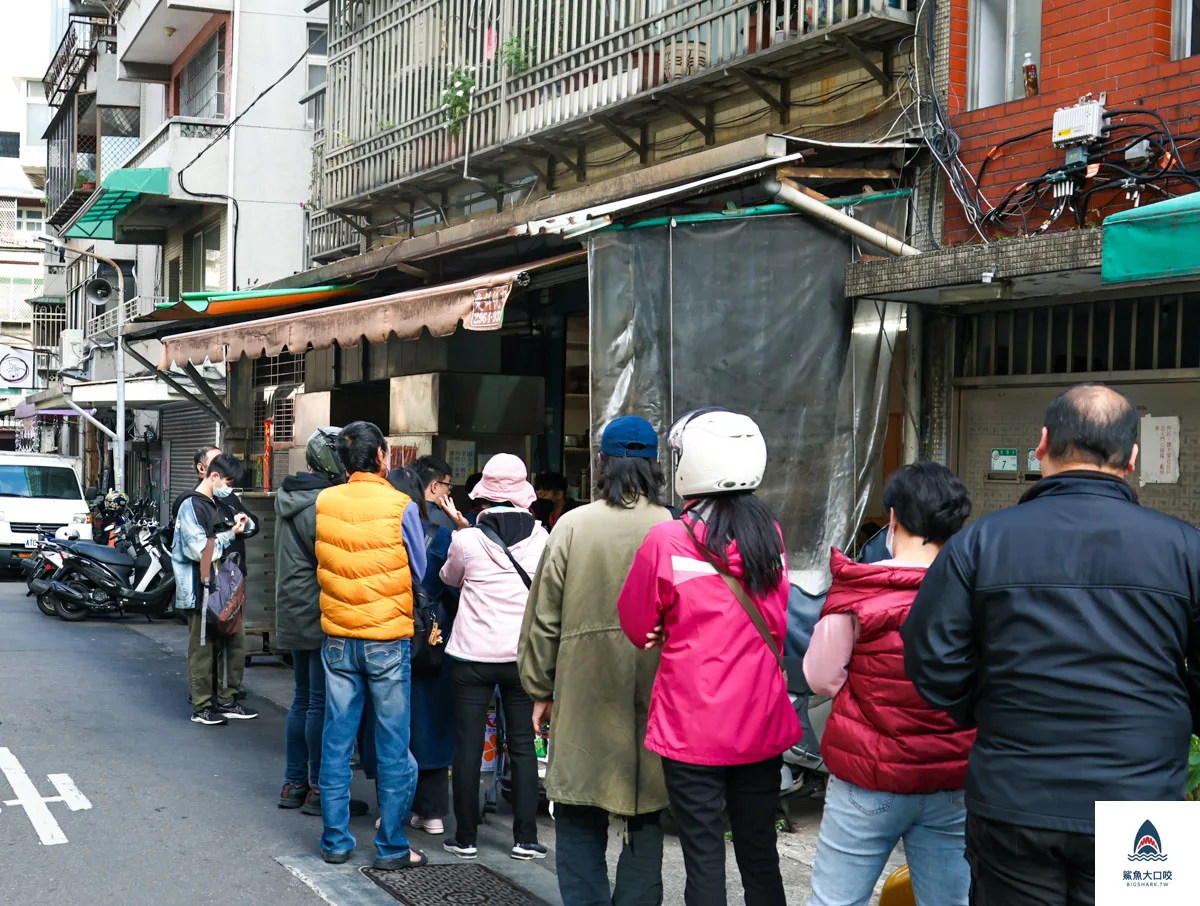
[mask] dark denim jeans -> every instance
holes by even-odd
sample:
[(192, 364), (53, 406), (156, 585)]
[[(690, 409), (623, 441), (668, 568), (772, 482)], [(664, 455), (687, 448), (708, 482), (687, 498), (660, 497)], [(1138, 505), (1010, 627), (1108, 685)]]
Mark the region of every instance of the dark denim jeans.
[(285, 733), (287, 767), (284, 782), (319, 787), (322, 735), (325, 716), (326, 689), (324, 668), (320, 649), (293, 651), (295, 686), (294, 699), (288, 714)]
[(409, 750), (410, 730), (410, 642), (406, 639), (391, 642), (329, 637), (323, 647), (327, 693), (320, 783), (324, 829), (320, 845), (325, 852), (339, 854), (354, 850), (356, 839), (349, 829), (350, 782), (352, 774), (350, 763), (366, 697), (370, 696), (375, 710), (375, 737), (378, 766), (377, 786), (381, 823), (375, 838), (378, 857), (385, 859), (401, 857), (410, 851), (405, 826), (415, 789), (418, 767)]
[(581, 806), (555, 805), (557, 877), (562, 901), (571, 906), (661, 906), (663, 899), (662, 873), (663, 835), (658, 813), (628, 818), (628, 838), (622, 848), (617, 867), (615, 888), (610, 890), (606, 859), (610, 820), (608, 813), (598, 808)]

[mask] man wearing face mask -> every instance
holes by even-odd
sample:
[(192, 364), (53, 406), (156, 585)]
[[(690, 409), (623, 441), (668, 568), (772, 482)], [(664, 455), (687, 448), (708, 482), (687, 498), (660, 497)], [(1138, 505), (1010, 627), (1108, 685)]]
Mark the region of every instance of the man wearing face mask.
[[(242, 472), (242, 465), (233, 455), (221, 453), (213, 458), (197, 489), (180, 501), (172, 546), (172, 566), (176, 582), (175, 608), (189, 614), (189, 633), (188, 670), (194, 722), (206, 725), (224, 725), (231, 719), (252, 719), (259, 716), (236, 701), (236, 689), (240, 688), (244, 669), (245, 647), (243, 634), (224, 640), (211, 634), (201, 642), (201, 630), (205, 617), (202, 606), (201, 561), (210, 542), (214, 561), (227, 554), (245, 532), (249, 519), (245, 513), (238, 513), (227, 523), (221, 512), (221, 502), (228, 499)], [(226, 676), (226, 683), (214, 695), (213, 684), (214, 666), (218, 676)]]

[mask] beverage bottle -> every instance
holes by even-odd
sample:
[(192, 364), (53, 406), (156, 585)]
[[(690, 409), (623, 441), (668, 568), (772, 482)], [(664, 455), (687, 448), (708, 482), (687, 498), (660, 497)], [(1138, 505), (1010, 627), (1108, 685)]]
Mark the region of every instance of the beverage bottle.
[(1032, 53), (1027, 52), (1024, 57), (1022, 68), (1024, 80), (1024, 86), (1025, 98), (1037, 96), (1040, 92), (1038, 73), (1036, 64), (1033, 59)]

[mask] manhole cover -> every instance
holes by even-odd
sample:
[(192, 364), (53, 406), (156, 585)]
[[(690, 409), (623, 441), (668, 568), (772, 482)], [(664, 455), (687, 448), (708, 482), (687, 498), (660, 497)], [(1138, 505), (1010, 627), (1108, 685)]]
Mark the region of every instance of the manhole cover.
[(364, 874), (406, 906), (551, 906), (547, 902), (488, 868), (480, 865), (429, 865), (424, 867), (394, 871), (378, 871), (374, 869), (364, 869)]

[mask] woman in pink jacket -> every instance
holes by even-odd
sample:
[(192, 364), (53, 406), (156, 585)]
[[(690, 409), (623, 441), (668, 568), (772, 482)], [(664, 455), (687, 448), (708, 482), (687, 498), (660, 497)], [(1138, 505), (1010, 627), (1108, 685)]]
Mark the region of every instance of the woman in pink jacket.
[(524, 461), (507, 453), (491, 457), (470, 497), (486, 506), (474, 526), (455, 531), (440, 577), (449, 586), (461, 588), (458, 614), (445, 652), (453, 661), (453, 685), (457, 734), (452, 780), (456, 828), (454, 837), (444, 842), (443, 849), (463, 859), (477, 858), (478, 797), (487, 713), (497, 686), (505, 712), (508, 754), (512, 762), (514, 835), (511, 857), (523, 861), (546, 858), (547, 848), (538, 842), (536, 815), (538, 799), (538, 765), (534, 747), (533, 702), (521, 685), (517, 663), (518, 643), (529, 592), (530, 578), (536, 571), (549, 535), (528, 510), (536, 498)]
[(679, 826), (686, 871), (685, 906), (726, 906), (723, 802), (728, 812), (747, 906), (786, 906), (774, 830), (783, 752), (801, 738), (800, 722), (789, 700), (779, 657), (786, 633), (788, 586), (783, 543), (777, 522), (753, 492), (762, 480), (767, 453), (760, 430), (750, 418), (720, 409), (704, 409), (681, 418), (668, 437), (675, 459), (675, 491), (689, 502), (681, 519), (654, 526), (639, 550), (618, 602), (623, 630), (635, 645), (664, 649), (651, 700), (646, 747), (661, 755), (671, 807)]

